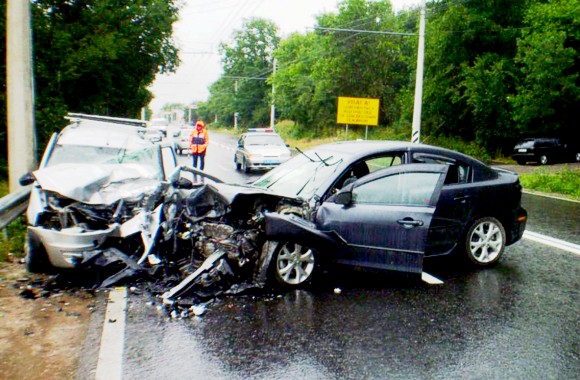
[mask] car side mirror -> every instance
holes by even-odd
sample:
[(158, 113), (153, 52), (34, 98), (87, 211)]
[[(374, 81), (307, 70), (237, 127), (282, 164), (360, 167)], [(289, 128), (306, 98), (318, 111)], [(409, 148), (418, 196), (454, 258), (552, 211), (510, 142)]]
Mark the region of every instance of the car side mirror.
[(341, 191), (333, 196), (334, 200), (334, 203), (346, 206), (352, 203), (352, 191)]
[(35, 180), (35, 179), (31, 172), (29, 172), (25, 174), (19, 179), (19, 184), (22, 186), (27, 186), (32, 184)]
[(173, 182), (172, 181), (172, 186), (177, 189), (191, 189), (195, 186), (193, 186), (193, 182), (186, 178), (184, 178), (180, 177), (180, 178)]

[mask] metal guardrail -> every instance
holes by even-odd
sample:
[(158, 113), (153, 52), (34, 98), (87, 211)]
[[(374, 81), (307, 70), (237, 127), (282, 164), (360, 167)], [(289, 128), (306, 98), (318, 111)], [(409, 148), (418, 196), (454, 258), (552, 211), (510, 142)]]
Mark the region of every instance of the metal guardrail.
[(24, 213), (28, 205), (28, 200), (31, 189), (30, 185), (17, 191), (0, 198), (0, 230), (4, 230), (11, 222)]

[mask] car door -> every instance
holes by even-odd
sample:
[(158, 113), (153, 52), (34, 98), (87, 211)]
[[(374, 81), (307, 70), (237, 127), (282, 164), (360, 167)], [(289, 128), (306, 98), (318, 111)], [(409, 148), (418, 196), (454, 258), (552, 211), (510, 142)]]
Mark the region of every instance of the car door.
[(319, 230), (338, 234), (345, 244), (332, 256), (333, 261), (344, 265), (372, 269), (402, 272), (410, 274), (421, 274), (428, 233), (448, 167), (440, 164), (409, 164), (384, 169), (368, 175), (345, 188), (322, 205), (317, 212), (316, 223)]

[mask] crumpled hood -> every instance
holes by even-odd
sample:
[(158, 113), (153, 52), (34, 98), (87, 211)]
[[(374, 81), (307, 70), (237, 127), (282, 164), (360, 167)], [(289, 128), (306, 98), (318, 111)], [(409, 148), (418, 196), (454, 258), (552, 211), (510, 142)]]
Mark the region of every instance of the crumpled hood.
[(74, 164), (66, 163), (40, 169), (32, 173), (43, 190), (57, 193), (65, 197), (84, 203), (96, 205), (109, 205), (121, 199), (132, 200), (137, 200), (146, 195), (152, 194), (159, 186), (161, 182), (157, 172), (146, 166), (135, 164)]

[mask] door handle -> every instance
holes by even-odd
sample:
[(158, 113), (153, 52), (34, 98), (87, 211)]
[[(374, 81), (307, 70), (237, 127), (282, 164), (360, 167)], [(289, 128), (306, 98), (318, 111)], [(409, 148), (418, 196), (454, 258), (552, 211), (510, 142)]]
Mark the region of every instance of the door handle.
[(405, 228), (409, 229), (414, 227), (423, 226), (424, 222), (420, 220), (416, 220), (409, 218), (405, 218), (403, 219), (397, 220), (397, 223), (401, 225)]
[(454, 196), (454, 201), (459, 201), (457, 202), (465, 203), (466, 200), (470, 198), (470, 196), (468, 195), (459, 195), (455, 197)]

